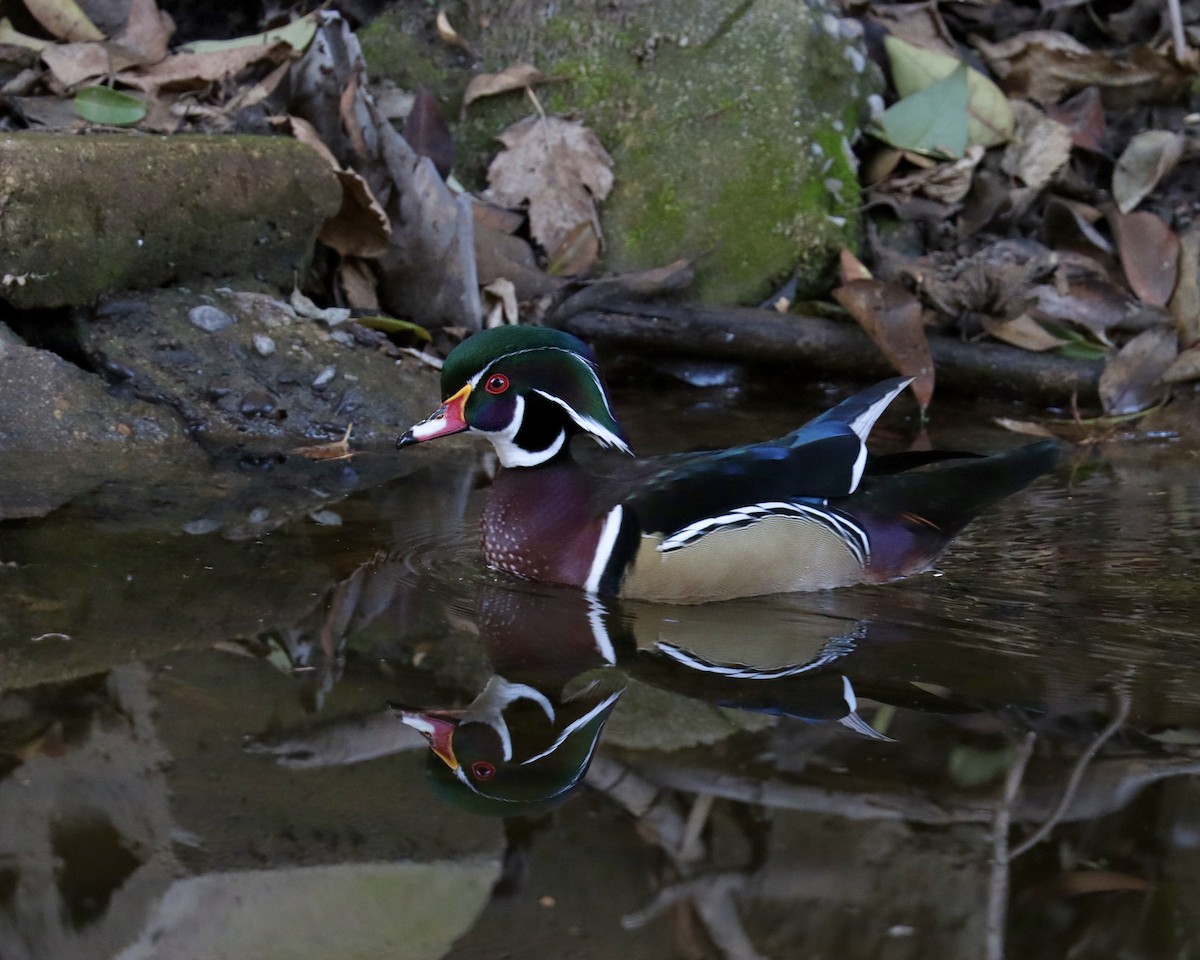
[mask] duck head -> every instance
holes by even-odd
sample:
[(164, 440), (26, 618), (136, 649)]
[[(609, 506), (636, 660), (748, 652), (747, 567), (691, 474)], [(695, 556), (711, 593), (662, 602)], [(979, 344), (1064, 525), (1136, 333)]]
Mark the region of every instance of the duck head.
[(572, 434), (585, 433), (603, 445), (630, 452), (623, 430), (614, 417), (592, 352), (582, 341), (561, 331), (541, 327), (507, 326), (479, 332), (455, 348), (446, 359), (441, 376), (443, 403), (431, 416), (416, 424), (396, 440), (397, 448), (465, 431), (482, 434), (492, 442), (504, 467), (525, 467), (543, 464), (563, 452)]

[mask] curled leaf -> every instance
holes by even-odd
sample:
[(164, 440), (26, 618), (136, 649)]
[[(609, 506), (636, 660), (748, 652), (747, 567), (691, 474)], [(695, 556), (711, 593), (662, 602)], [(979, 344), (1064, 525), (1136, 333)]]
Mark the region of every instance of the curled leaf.
[(536, 84), (546, 82), (550, 78), (535, 67), (527, 63), (519, 63), (499, 73), (475, 75), (469, 82), (463, 97), (463, 109), (476, 100), (485, 97), (523, 89)]
[(1129, 213), (1156, 187), (1163, 177), (1173, 169), (1183, 155), (1184, 141), (1182, 136), (1172, 131), (1162, 130), (1149, 130), (1138, 134), (1132, 138), (1118, 160), (1113, 172), (1112, 193), (1121, 214)]

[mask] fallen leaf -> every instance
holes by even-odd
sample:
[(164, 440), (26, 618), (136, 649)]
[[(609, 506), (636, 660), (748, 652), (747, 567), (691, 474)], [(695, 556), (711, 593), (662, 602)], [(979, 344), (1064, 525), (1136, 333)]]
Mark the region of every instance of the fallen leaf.
[(169, 14), (159, 10), (155, 0), (132, 0), (123, 30), (107, 45), (112, 57), (114, 70), (119, 70), (129, 66), (139, 66), (157, 63), (167, 57), (169, 40), (174, 30), (174, 23)]
[(368, 262), (354, 257), (344, 257), (338, 265), (338, 279), (345, 301), (352, 309), (378, 312), (380, 308), (376, 287), (376, 278)]
[(1174, 294), (1168, 305), (1171, 314), (1174, 319), (1181, 343), (1188, 346), (1200, 343), (1200, 223), (1194, 223), (1181, 235), (1178, 272), (1179, 277)]
[(98, 43), (81, 42), (57, 44), (46, 47), (41, 53), (41, 58), (61, 86), (68, 90), (110, 74), (110, 57), (104, 46)]
[(901, 203), (915, 194), (920, 194), (939, 203), (953, 205), (960, 203), (970, 191), (974, 180), (974, 172), (985, 155), (984, 147), (973, 145), (968, 147), (960, 159), (938, 164), (928, 169), (920, 170), (908, 175), (891, 178), (878, 185), (877, 190), (881, 193), (895, 196)]
[(605, 304), (623, 300), (649, 300), (679, 292), (691, 284), (694, 278), (693, 261), (681, 259), (662, 267), (622, 274), (593, 281), (584, 281), (577, 290), (567, 285), (562, 300), (551, 306), (546, 315), (546, 322), (559, 327), (567, 319), (585, 310), (602, 309)]
[(531, 234), (544, 249), (551, 251), (559, 248), (568, 234), (582, 221), (594, 224), (597, 237), (601, 236), (595, 204), (606, 197), (613, 184), (612, 159), (591, 130), (578, 121), (552, 116), (535, 116), (525, 118), (498, 135), (505, 148), (489, 166), (488, 177), (494, 199), (503, 205), (516, 207), (528, 201)]
[[(966, 82), (967, 86), (968, 142), (986, 147), (994, 146), (1006, 141), (1012, 133), (1014, 120), (1008, 100), (1002, 91), (989, 79), (977, 70), (967, 67)], [(964, 65), (961, 59), (935, 51), (921, 49), (894, 37), (886, 37), (885, 43), (897, 92), (903, 98), (949, 76)]]
[(0, 45), (7, 45), (20, 47), (38, 52), (51, 45), (50, 41), (37, 38), (21, 33), (14, 28), (8, 17), (0, 18)]
[(24, 0), (24, 5), (31, 15), (55, 38), (69, 42), (98, 42), (104, 39), (104, 35), (91, 21), (73, 0)]
[(320, 12), (313, 12), (290, 22), (284, 26), (256, 34), (221, 40), (194, 41), (179, 47), (176, 53), (204, 53), (221, 52), (240, 48), (269, 47), (281, 42), (299, 52), (307, 50), (318, 29)]
[(957, 45), (941, 17), (936, 3), (920, 2), (908, 4), (871, 4), (868, 10), (869, 18), (884, 28), (890, 36), (894, 36), (922, 49), (931, 50), (953, 56), (957, 56)]
[(903, 288), (877, 279), (851, 281), (833, 290), (832, 297), (862, 326), (899, 374), (916, 378), (911, 386), (922, 411), (927, 409), (934, 390), (934, 370), (931, 352), (924, 328), (921, 305), (915, 296)]
[(596, 262), (600, 253), (600, 239), (592, 221), (581, 221), (565, 237), (558, 248), (549, 254), (545, 271), (553, 276), (570, 277), (580, 276), (589, 272)]
[(1078, 201), (1056, 196), (1048, 197), (1043, 213), (1043, 227), (1048, 243), (1056, 250), (1071, 250), (1097, 259), (1108, 260), (1114, 251), (1111, 243), (1094, 225), (1102, 216), (1101, 212), (1096, 208)]
[(323, 224), (317, 239), (343, 256), (374, 258), (383, 254), (389, 246), (391, 233), (391, 221), (374, 196), (364, 178), (353, 170), (336, 170), (336, 175), (342, 187), (342, 201), (337, 213)]
[(1141, 300), (1155, 306), (1165, 306), (1171, 298), (1178, 276), (1180, 243), (1178, 237), (1160, 217), (1146, 210), (1125, 214), (1115, 213), (1110, 219), (1120, 261), (1130, 287)]
[(382, 332), (389, 335), (397, 333), (408, 335), (427, 343), (432, 341), (432, 336), (428, 330), (413, 322), (397, 318), (385, 316), (358, 317), (354, 321), (361, 326)]
[(1173, 169), (1183, 155), (1184, 139), (1180, 134), (1165, 130), (1146, 130), (1133, 137), (1117, 161), (1113, 172), (1112, 193), (1121, 214), (1129, 213), (1156, 187), (1163, 177)]
[(482, 288), (486, 314), (484, 326), (488, 328), (517, 323), (519, 319), (519, 312), (515, 288), (512, 282), (501, 277)]
[(1104, 153), (1103, 140), (1106, 129), (1102, 99), (1099, 89), (1090, 85), (1074, 96), (1058, 105), (1047, 105), (1046, 110), (1048, 116), (1066, 125), (1071, 132), (1073, 144), (1082, 149), (1099, 154)]
[(842, 248), (839, 255), (841, 283), (846, 284), (856, 280), (868, 280), (874, 278), (870, 271), (853, 252), (846, 248)]
[(1145, 331), (1134, 338), (1108, 360), (1099, 380), (1099, 392), (1104, 412), (1110, 415), (1132, 414), (1147, 409), (1162, 400), (1166, 391), (1161, 379), (1175, 360), (1177, 353), (1176, 337), (1172, 331), (1162, 328)]
[(1043, 352), (1063, 346), (1070, 341), (1053, 335), (1028, 314), (1022, 314), (1012, 320), (1001, 323), (989, 317), (982, 318), (983, 329), (992, 336), (1007, 343), (1032, 352)]
[(1180, 352), (1162, 376), (1162, 382), (1168, 384), (1194, 381), (1200, 379), (1200, 347), (1193, 346)]
[(469, 104), (481, 98), (524, 89), (537, 84), (546, 82), (551, 79), (529, 63), (519, 63), (499, 73), (475, 75), (470, 81), (464, 93), (462, 107), (464, 111)]
[(166, 88), (177, 89), (197, 89), (239, 74), (242, 70), (259, 63), (279, 64), (286, 61), (292, 48), (287, 43), (278, 42), (267, 46), (240, 47), (201, 53), (177, 53), (137, 73), (124, 75), (121, 80), (127, 85), (148, 92)]
[(404, 124), (403, 136), (417, 155), (429, 157), (443, 179), (448, 177), (454, 161), (454, 139), (449, 127), (442, 116), (436, 97), (426, 87), (419, 87), (415, 92), (413, 104)]
[(946, 76), (902, 98), (886, 110), (877, 121), (878, 135), (891, 146), (932, 156), (956, 159), (962, 156), (968, 144), (969, 136), (967, 69), (963, 63)]
[(442, 41), (450, 45), (456, 46), (470, 54), (471, 49), (469, 44), (452, 26), (444, 10), (439, 10), (435, 23), (437, 34)]
[(1072, 144), (1071, 134), (1067, 127), (1045, 115), (1032, 104), (1019, 100), (1011, 103), (1015, 119), (1014, 131), (1001, 160), (1001, 169), (1031, 187), (1039, 190), (1048, 184), (1055, 175), (1069, 160)]
[(1005, 429), (1023, 435), (1044, 438), (1051, 438), (1057, 435), (1044, 426), (1034, 422), (1002, 417), (994, 417), (993, 422)]
[(349, 441), (353, 424), (349, 424), (344, 435), (340, 440), (290, 449), (285, 452), (289, 455), (297, 455), (315, 461), (350, 459), (355, 455), (355, 451), (350, 450)]
[(111, 126), (130, 126), (136, 124), (146, 116), (147, 110), (145, 102), (136, 96), (103, 86), (95, 86), (80, 91), (74, 98), (74, 107), (79, 116), (93, 123)]
[(473, 198), (472, 209), (473, 219), (477, 228), (482, 227), (506, 234), (513, 234), (524, 224), (525, 218), (521, 213)]
[(1128, 106), (1142, 101), (1155, 102), (1168, 98), (1172, 89), (1182, 89), (1190, 80), (1190, 74), (1150, 48), (1141, 46), (1119, 56), (1093, 51), (1069, 34), (1057, 31), (1026, 31), (996, 44), (977, 38), (974, 44), (1010, 95), (1027, 98), (1042, 103), (1057, 103), (1064, 95), (1089, 86), (1099, 87), (1108, 107)]

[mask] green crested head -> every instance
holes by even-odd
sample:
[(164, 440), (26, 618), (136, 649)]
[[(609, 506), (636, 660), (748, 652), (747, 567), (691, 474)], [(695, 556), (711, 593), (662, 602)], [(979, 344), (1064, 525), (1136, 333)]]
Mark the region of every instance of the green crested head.
[(561, 454), (570, 435), (582, 431), (604, 445), (630, 452), (624, 432), (613, 413), (593, 355), (587, 344), (565, 332), (543, 327), (507, 326), (485, 330), (470, 337), (452, 351), (443, 366), (441, 382), (444, 405), (437, 415), (411, 429), (403, 443), (420, 441), (464, 429), (484, 434), (492, 441), (504, 466), (536, 466)]

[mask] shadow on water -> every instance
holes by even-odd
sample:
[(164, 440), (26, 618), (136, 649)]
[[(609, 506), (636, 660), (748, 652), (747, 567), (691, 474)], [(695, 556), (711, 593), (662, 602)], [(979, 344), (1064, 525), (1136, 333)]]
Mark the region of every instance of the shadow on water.
[[(38, 480), (33, 466), (0, 480), (0, 710), (0, 958), (609, 957), (1185, 957), (1200, 954), (1196, 885), (1200, 824), (1200, 603), (1193, 586), (1200, 545), (1200, 484), (1190, 454), (1163, 444), (1073, 453), (1056, 474), (976, 521), (930, 573), (894, 584), (687, 607), (609, 602), (491, 575), (480, 566), (472, 532), (489, 467), (468, 443), (444, 460), (411, 454), (408, 476), (387, 482), (385, 451), (345, 464), (280, 464), (88, 482)], [(778, 433), (802, 417), (735, 404), (638, 420), (638, 397), (626, 396), (631, 433), (651, 450)], [(993, 449), (1013, 441), (979, 427), (938, 444)]]

